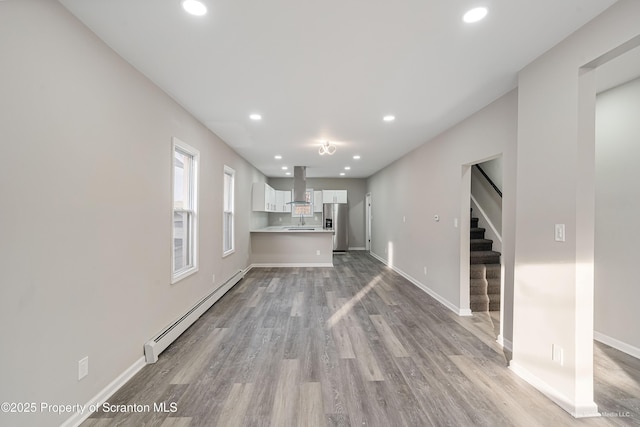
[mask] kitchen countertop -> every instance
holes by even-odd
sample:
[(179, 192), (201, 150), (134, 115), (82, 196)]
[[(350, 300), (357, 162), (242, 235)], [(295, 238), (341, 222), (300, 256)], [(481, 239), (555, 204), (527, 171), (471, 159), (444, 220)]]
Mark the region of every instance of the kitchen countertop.
[(333, 234), (335, 230), (326, 230), (321, 227), (315, 226), (270, 226), (262, 229), (251, 230), (251, 233), (329, 233)]

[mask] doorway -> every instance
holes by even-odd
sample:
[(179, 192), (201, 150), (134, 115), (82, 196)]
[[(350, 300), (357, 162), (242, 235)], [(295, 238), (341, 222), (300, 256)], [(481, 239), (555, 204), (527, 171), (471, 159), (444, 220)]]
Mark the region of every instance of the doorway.
[(636, 286), (629, 285), (637, 281), (636, 260), (630, 254), (635, 253), (634, 243), (640, 236), (640, 229), (634, 225), (637, 211), (640, 206), (631, 184), (635, 179), (640, 147), (637, 143), (640, 133), (640, 125), (637, 120), (640, 109), (640, 45), (596, 67), (595, 120), (594, 229), (593, 272), (594, 348), (594, 400), (603, 414), (615, 411), (625, 412), (633, 409), (620, 402), (613, 405), (600, 397), (606, 388), (627, 387), (621, 394), (629, 396), (634, 384), (623, 385), (621, 378), (634, 380), (637, 390), (638, 372), (629, 366), (637, 366), (640, 355), (640, 333), (629, 327), (630, 320), (637, 317), (637, 301), (640, 295)]
[(502, 225), (503, 219), (502, 199), (503, 155), (499, 154), (462, 166), (462, 185), (460, 223), (460, 300), (461, 314), (482, 317), (483, 322), (490, 326), (487, 331), (494, 339), (504, 346), (504, 308), (505, 258), (501, 256), (503, 252), (502, 235)]

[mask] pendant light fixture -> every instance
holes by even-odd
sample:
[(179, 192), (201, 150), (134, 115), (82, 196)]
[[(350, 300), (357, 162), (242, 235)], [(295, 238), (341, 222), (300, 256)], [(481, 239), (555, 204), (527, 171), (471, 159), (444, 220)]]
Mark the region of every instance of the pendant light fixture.
[(322, 155), (326, 154), (330, 155), (334, 154), (336, 150), (336, 146), (332, 144), (328, 141), (326, 141), (320, 146), (319, 150), (319, 154)]

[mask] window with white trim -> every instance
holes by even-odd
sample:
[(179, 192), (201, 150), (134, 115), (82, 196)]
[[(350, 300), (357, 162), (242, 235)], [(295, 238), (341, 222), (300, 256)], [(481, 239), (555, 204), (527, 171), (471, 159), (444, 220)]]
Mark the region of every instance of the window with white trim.
[(224, 167), (224, 187), (223, 191), (224, 195), (223, 202), (223, 256), (226, 256), (234, 252), (234, 183), (235, 171), (226, 165)]
[(189, 275), (198, 271), (197, 256), (197, 227), (198, 223), (197, 210), (197, 195), (199, 151), (174, 137), (173, 140), (173, 208), (172, 231), (172, 284)]
[(309, 204), (296, 204), (292, 205), (292, 209), (291, 212), (293, 217), (313, 217), (313, 196), (314, 192), (313, 189), (307, 188), (305, 194), (305, 201)]

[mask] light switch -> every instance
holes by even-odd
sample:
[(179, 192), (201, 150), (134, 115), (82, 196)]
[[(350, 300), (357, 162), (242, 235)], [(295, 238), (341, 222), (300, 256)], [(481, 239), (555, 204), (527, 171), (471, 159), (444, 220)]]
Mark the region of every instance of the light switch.
[(560, 242), (565, 242), (565, 224), (555, 224), (555, 241)]

